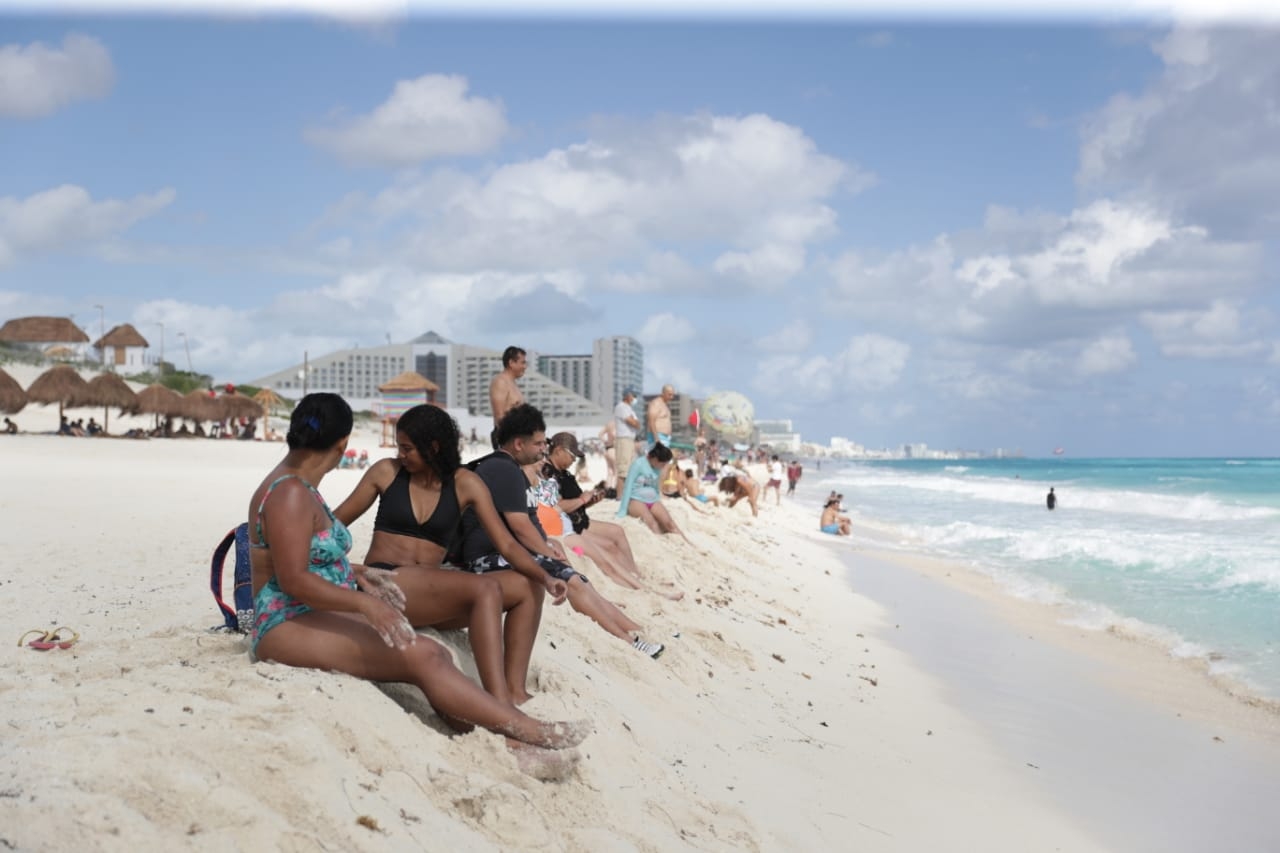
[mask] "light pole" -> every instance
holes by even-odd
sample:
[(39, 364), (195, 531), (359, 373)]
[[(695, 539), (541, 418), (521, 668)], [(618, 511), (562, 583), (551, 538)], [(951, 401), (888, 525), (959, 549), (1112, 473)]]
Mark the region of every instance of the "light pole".
[(103, 305), (94, 305), (100, 312), (100, 339), (99, 343), (101, 364), (105, 366), (105, 310)]
[(189, 347), (189, 340), (185, 332), (180, 332), (177, 336), (183, 340), (188, 366), (188, 374), (194, 374)]
[(308, 388), (309, 360), (309, 353), (304, 350), (304, 365), (300, 375), (302, 383), (303, 396), (307, 396)]
[(161, 335), (160, 342), (160, 351), (159, 362), (157, 366), (157, 374), (163, 374), (165, 334), (164, 323), (162, 322), (157, 322), (157, 324), (160, 328)]

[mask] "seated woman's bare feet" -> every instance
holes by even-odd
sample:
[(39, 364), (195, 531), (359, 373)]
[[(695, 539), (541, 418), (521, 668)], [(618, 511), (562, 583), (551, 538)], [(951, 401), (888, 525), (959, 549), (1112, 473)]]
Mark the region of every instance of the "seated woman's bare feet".
[(594, 726), (590, 720), (577, 720), (579, 721), (547, 723), (541, 724), (545, 735), (543, 742), (549, 749), (564, 749), (576, 746), (582, 742), (593, 730)]
[(513, 691), (510, 692), (512, 703), (518, 707), (526, 703), (534, 696), (525, 690), (519, 691)]

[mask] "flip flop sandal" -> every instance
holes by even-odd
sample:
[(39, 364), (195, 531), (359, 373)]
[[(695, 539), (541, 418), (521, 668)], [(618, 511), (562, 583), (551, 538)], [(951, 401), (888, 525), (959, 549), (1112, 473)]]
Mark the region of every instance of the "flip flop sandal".
[[(49, 632), (39, 629), (32, 629), (23, 634), (16, 645), (21, 646), (25, 645), (37, 650), (46, 651), (54, 647), (49, 642)], [(37, 634), (39, 636), (27, 643), (27, 638)]]
[[(61, 649), (68, 649), (75, 645), (78, 641), (80, 636), (74, 629), (66, 626), (62, 626), (54, 630), (46, 639), (51, 645)], [(67, 638), (62, 637), (63, 632), (67, 632), (71, 635)]]

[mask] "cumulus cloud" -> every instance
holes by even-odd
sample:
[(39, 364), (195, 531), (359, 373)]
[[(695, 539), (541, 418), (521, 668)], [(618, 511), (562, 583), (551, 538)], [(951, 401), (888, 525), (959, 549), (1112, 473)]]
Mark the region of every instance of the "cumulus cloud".
[(349, 118), (338, 118), (328, 125), (305, 130), (304, 137), (311, 143), (355, 164), (396, 167), (412, 166), (436, 158), (484, 153), (496, 146), (509, 130), (501, 101), (468, 95), (468, 81), (461, 75), (428, 75), (398, 82), (389, 98), (370, 113)]
[(1265, 333), (1259, 326), (1263, 317), (1254, 311), (1254, 323), (1246, 323), (1242, 317), (1239, 304), (1223, 300), (1215, 300), (1205, 309), (1161, 312), (1145, 312), (1140, 315), (1140, 321), (1150, 332), (1165, 356), (1204, 359), (1267, 357), (1275, 345), (1262, 337)]
[[(368, 211), (406, 238), (392, 250), (418, 268), (467, 269), (481, 265), (519, 270), (575, 267), (597, 271), (602, 285), (625, 290), (690, 288), (727, 281), (753, 288), (776, 288), (805, 267), (808, 247), (834, 234), (836, 216), (827, 199), (845, 191), (858, 170), (822, 153), (801, 130), (763, 115), (736, 117), (700, 115), (632, 123), (597, 123), (590, 138), (531, 159), (505, 164), (480, 177), (439, 170), (423, 175), (405, 176), (372, 199), (347, 199), (341, 215), (355, 218)], [(691, 257), (712, 259), (697, 271)]]
[(686, 343), (696, 338), (696, 330), (691, 322), (684, 317), (670, 312), (664, 312), (647, 318), (641, 328), (636, 334), (636, 338), (646, 347), (657, 346), (668, 346)]
[(174, 190), (167, 188), (154, 193), (125, 200), (110, 199), (95, 202), (84, 188), (73, 185), (64, 185), (22, 198), (0, 196), (0, 266), (13, 262), (21, 256), (92, 243), (116, 236), (171, 204), (176, 196)]
[(1263, 27), (1211, 29), (1177, 28), (1154, 42), (1152, 48), (1164, 63), (1163, 71), (1143, 92), (1118, 94), (1084, 124), (1077, 181), (1086, 191), (1139, 198), (1197, 222), (1222, 236), (1245, 237), (1274, 234), (1280, 224), (1280, 101), (1274, 95), (1280, 83), (1280, 29)]
[(812, 345), (815, 336), (812, 327), (802, 318), (797, 318), (771, 333), (764, 335), (759, 342), (759, 348), (767, 352), (790, 353), (802, 352), (808, 349)]
[(115, 74), (109, 51), (95, 38), (71, 33), (65, 37), (60, 47), (51, 47), (41, 42), (24, 45), (13, 44), (0, 46), (0, 117), (31, 118), (47, 116), (74, 102), (104, 97), (112, 90)]
[(858, 252), (841, 255), (830, 265), (834, 285), (826, 295), (829, 306), (856, 316), (871, 311), (902, 328), (917, 326), (944, 337), (1014, 347), (1093, 338), (1142, 311), (1182, 310), (1204, 305), (1224, 295), (1244, 296), (1258, 290), (1263, 257), (1261, 244), (1213, 240), (1203, 228), (1181, 224), (1144, 206), (1099, 200), (1056, 219), (1036, 214), (1020, 226), (1006, 210), (978, 234), (942, 235), (930, 243), (871, 258)]
[(1081, 351), (1077, 363), (1077, 370), (1084, 376), (1091, 376), (1121, 372), (1131, 367), (1138, 360), (1131, 341), (1124, 333), (1112, 333), (1089, 342)]
[(872, 392), (884, 390), (898, 383), (912, 350), (908, 344), (880, 334), (866, 334), (850, 338), (842, 349), (833, 356), (819, 355), (806, 358), (798, 355), (782, 355), (765, 358), (759, 362), (753, 384), (758, 389), (771, 391), (782, 397), (814, 402), (826, 401), (849, 392), (863, 391)]

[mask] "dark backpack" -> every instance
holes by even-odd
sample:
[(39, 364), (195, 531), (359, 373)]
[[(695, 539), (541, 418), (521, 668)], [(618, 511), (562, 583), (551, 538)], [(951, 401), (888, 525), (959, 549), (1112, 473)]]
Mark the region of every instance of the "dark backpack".
[[(210, 579), (211, 589), (224, 621), (224, 630), (247, 633), (252, 630), (254, 619), (254, 603), (252, 591), (251, 565), (247, 523), (242, 523), (228, 533), (214, 551), (210, 568)], [(233, 586), (231, 598), (234, 610), (228, 605), (223, 594), (223, 580), (225, 560), (234, 543), (235, 555)]]

